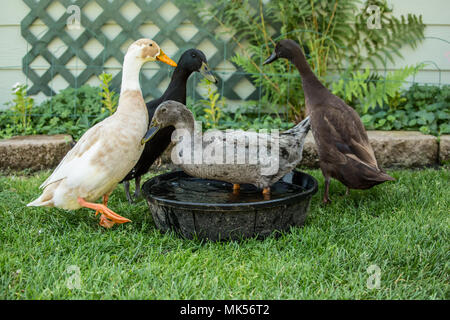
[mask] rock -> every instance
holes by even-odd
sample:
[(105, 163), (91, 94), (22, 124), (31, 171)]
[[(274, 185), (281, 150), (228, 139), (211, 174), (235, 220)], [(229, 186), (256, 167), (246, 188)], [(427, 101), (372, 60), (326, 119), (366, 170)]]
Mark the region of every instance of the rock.
[[(419, 132), (407, 131), (368, 131), (369, 140), (373, 148), (379, 165), (383, 168), (405, 168), (431, 166), (437, 164), (438, 152), (438, 146), (436, 137), (429, 135), (425, 135)], [(301, 167), (314, 168), (319, 168), (319, 163), (317, 149), (311, 131), (307, 137), (305, 142)], [(447, 154), (447, 160), (449, 157), (449, 151), (450, 141), (446, 137), (447, 149), (447, 153), (440, 151), (443, 155)]]
[(7, 169), (18, 170), (28, 169), (35, 170), (50, 169), (56, 167), (69, 150), (71, 149), (73, 141), (72, 137), (68, 135), (55, 135), (51, 136), (41, 135), (35, 136), (20, 136), (5, 140), (0, 140), (0, 170), (9, 170)]
[[(383, 168), (390, 168), (394, 167), (405, 168), (431, 166), (438, 164), (438, 160), (442, 163), (450, 161), (450, 135), (440, 136), (440, 144), (438, 144), (436, 137), (412, 131), (368, 131), (368, 135), (376, 156), (379, 165)], [(65, 135), (56, 135), (54, 136), (30, 136), (16, 137), (6, 140), (0, 140), (0, 170), (10, 169), (15, 170), (31, 169), (36, 170), (54, 168), (71, 148), (73, 143), (72, 137)], [(303, 157), (300, 167), (309, 168), (319, 168), (317, 149), (311, 131), (307, 136), (304, 146)], [(170, 157), (173, 143), (155, 164), (156, 168), (162, 165), (173, 167)]]
[(438, 145), (436, 137), (412, 131), (368, 131), (369, 139), (373, 148), (379, 165), (383, 168), (393, 168), (391, 167), (405, 168), (420, 167), (436, 165), (438, 162)]
[(441, 137), (440, 135), (439, 152), (439, 160), (441, 164), (447, 163), (450, 162), (450, 135), (442, 135)]
[[(379, 165), (383, 168), (405, 168), (420, 167), (436, 165), (438, 162), (438, 144), (435, 136), (425, 135), (419, 132), (409, 131), (368, 131), (368, 137), (373, 148)], [(303, 151), (303, 158), (300, 164), (301, 168), (319, 168), (319, 162), (317, 148), (312, 134), (310, 131), (306, 138)], [(441, 163), (445, 159), (449, 160), (450, 144), (449, 135), (441, 137)], [(171, 149), (163, 154), (162, 158), (162, 163), (166, 164), (171, 163), (170, 155)]]

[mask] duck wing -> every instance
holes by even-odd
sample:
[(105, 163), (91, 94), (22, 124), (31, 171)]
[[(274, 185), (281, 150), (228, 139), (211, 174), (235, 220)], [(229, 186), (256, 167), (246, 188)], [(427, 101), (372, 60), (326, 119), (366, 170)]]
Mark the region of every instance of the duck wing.
[(73, 148), (69, 151), (50, 176), (41, 184), (40, 188), (43, 189), (51, 184), (59, 181), (65, 179), (70, 172), (74, 170), (73, 166), (69, 165), (69, 163), (73, 163), (72, 161), (80, 158), (88, 152), (99, 140), (103, 126), (103, 122), (101, 122), (96, 125), (88, 130), (80, 139)]
[(336, 96), (332, 101), (329, 106), (323, 106), (322, 111), (312, 115), (315, 119), (314, 123), (315, 127), (313, 130), (317, 132), (321, 138), (320, 144), (325, 144), (319, 147), (321, 150), (334, 150), (339, 152), (324, 152), (323, 155), (327, 162), (345, 163), (347, 161), (346, 157), (351, 158), (365, 165), (379, 170), (378, 165), (373, 150), (371, 146), (365, 129), (356, 111)]

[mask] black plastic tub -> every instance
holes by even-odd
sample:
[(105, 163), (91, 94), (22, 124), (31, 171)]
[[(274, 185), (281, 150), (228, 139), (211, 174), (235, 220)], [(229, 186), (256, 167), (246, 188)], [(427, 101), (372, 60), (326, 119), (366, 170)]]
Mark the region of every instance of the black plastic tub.
[(264, 238), (276, 231), (288, 231), (291, 227), (302, 226), (308, 214), (311, 198), (317, 191), (317, 182), (311, 175), (298, 171), (292, 172), (271, 187), (270, 200), (265, 199), (261, 191), (251, 185), (241, 185), (241, 189), (238, 194), (233, 193), (232, 185), (225, 182), (195, 178), (188, 175), (182, 171), (178, 171), (160, 175), (149, 180), (143, 185), (143, 194), (146, 199), (157, 228), (164, 232), (171, 230), (186, 238), (191, 239), (195, 237), (214, 241), (225, 240), (236, 240), (253, 237)]

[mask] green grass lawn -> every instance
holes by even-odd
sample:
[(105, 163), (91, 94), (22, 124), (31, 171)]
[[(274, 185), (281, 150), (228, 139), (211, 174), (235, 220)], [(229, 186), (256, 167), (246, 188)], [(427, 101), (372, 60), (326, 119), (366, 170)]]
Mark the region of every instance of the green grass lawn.
[[(39, 196), (38, 187), (50, 173), (42, 172), (31, 176), (17, 175), (0, 176), (0, 299), (272, 299), (449, 299), (449, 243), (450, 174), (448, 169), (430, 169), (419, 171), (389, 171), (398, 181), (381, 185), (367, 191), (352, 191), (348, 197), (339, 197), (346, 189), (335, 180), (331, 186), (333, 204), (322, 206), (323, 180), (319, 171), (307, 171), (319, 179), (319, 192), (313, 197), (310, 214), (303, 228), (295, 228), (279, 237), (272, 236), (263, 241), (252, 239), (239, 242), (213, 243), (184, 240), (173, 234), (161, 234), (156, 229), (144, 200), (133, 206), (128, 205), (121, 185), (116, 189), (110, 200), (110, 208), (134, 221), (105, 231), (99, 224), (91, 209), (72, 212), (49, 208), (27, 208), (25, 204)], [(367, 283), (373, 284), (374, 275), (366, 270), (375, 264), (380, 270), (380, 288), (368, 288)], [(75, 281), (79, 269), (80, 289), (73, 288)]]

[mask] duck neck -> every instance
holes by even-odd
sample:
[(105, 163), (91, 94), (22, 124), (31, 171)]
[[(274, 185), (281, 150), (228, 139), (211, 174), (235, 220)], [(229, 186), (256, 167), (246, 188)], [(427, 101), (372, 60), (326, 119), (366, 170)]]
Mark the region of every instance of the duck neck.
[(175, 127), (178, 131), (178, 129), (183, 130), (187, 130), (191, 135), (194, 133), (195, 127), (195, 120), (192, 113), (190, 112), (186, 112), (181, 115), (180, 120), (176, 125), (175, 123)]
[(115, 113), (116, 116), (124, 116), (128, 118), (132, 114), (135, 118), (137, 114), (143, 116), (138, 118), (146, 119), (148, 126), (148, 116), (139, 81), (139, 76), (140, 70), (143, 64), (127, 55), (124, 61), (122, 73), (123, 73), (122, 78), (121, 91), (117, 109)]
[(142, 63), (140, 63), (135, 59), (127, 55), (126, 55), (124, 60), (122, 74), (121, 94), (126, 91), (137, 91), (141, 92), (141, 89), (139, 79), (140, 70), (142, 66)]
[(310, 67), (301, 48), (300, 47), (295, 49), (296, 51), (293, 56), (295, 57), (290, 60), (295, 65), (299, 72), (301, 76), (303, 89), (305, 93), (305, 96), (312, 96), (317, 90), (321, 90), (326, 89), (313, 72)]
[(167, 99), (174, 100), (180, 102), (184, 104), (186, 103), (186, 91), (187, 83), (188, 79), (192, 73), (192, 71), (189, 71), (179, 66), (175, 70), (172, 76), (170, 84), (166, 90), (163, 95), (164, 100), (169, 100)]

